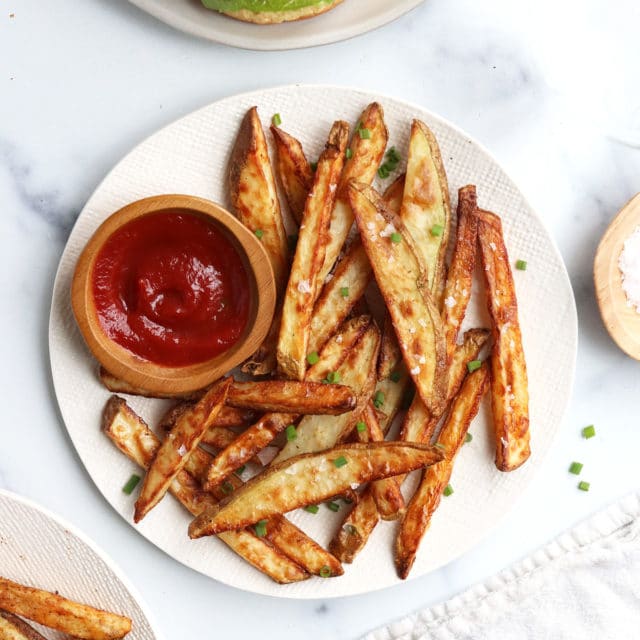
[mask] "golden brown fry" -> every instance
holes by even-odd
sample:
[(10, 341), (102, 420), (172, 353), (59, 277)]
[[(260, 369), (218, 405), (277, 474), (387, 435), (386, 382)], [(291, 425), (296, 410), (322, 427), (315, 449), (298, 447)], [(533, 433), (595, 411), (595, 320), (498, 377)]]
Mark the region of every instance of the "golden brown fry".
[(9, 612), (78, 638), (90, 640), (112, 640), (122, 638), (131, 631), (131, 619), (67, 599), (59, 595), (39, 589), (25, 586), (0, 577), (0, 607)]
[(298, 225), (302, 219), (306, 200), (313, 183), (313, 171), (305, 155), (301, 144), (297, 139), (276, 126), (272, 125), (270, 129), (274, 140), (276, 152), (276, 168), (290, 211)]
[[(297, 418), (297, 415), (270, 413), (265, 415), (236, 439), (231, 445), (219, 453), (214, 460), (209, 471), (207, 486), (210, 489), (221, 482), (236, 469), (251, 459), (260, 451), (271, 443), (275, 437)], [(345, 324), (344, 328), (326, 344), (321, 353), (317, 363), (309, 368), (306, 375), (307, 380), (318, 382), (326, 378), (327, 374), (338, 369), (360, 337), (367, 329), (371, 322), (370, 317), (359, 317)]]
[(197, 447), (225, 401), (232, 379), (226, 379), (218, 384), (213, 386), (199, 402), (180, 416), (170, 434), (160, 447), (155, 458), (146, 475), (139, 497), (135, 504), (134, 521), (139, 522), (162, 498), (179, 472), (183, 469), (189, 455)]
[(433, 464), (442, 459), (442, 454), (438, 449), (424, 445), (392, 442), (345, 444), (324, 452), (300, 455), (268, 468), (235, 492), (225, 502), (210, 508), (192, 522), (189, 528), (190, 537), (195, 538), (244, 527), (276, 514), (281, 514), (306, 505), (318, 503), (348, 491), (354, 485), (406, 472)]
[(300, 414), (323, 414), (336, 415), (354, 410), (356, 403), (356, 398), (350, 388), (341, 384), (327, 384), (309, 381), (291, 381), (274, 380), (257, 382), (244, 382), (234, 381), (230, 387), (226, 402), (231, 406), (254, 409), (266, 412), (284, 412)]
[(401, 209), (403, 196), (404, 194), (406, 174), (401, 174), (390, 184), (382, 195), (382, 199), (386, 208), (399, 216)]
[(348, 125), (338, 120), (333, 126), (324, 150), (319, 159), (312, 189), (306, 203), (295, 253), (283, 304), (277, 351), (278, 369), (288, 378), (302, 380), (305, 374), (313, 306), (324, 280), (319, 274), (323, 264), (328, 236), (328, 226), (336, 195), (338, 182), (344, 164), (345, 150), (348, 138)]
[[(148, 469), (160, 446), (160, 441), (149, 429), (142, 419), (133, 412), (123, 399), (113, 395), (106, 405), (103, 417), (103, 431), (126, 456), (144, 469)], [(227, 546), (257, 569), (277, 582), (283, 584), (307, 579), (310, 575), (279, 550), (274, 548), (250, 531), (243, 530), (225, 533), (218, 536)], [(169, 490), (192, 515), (197, 516), (209, 505), (215, 504), (216, 498), (201, 489), (200, 485), (191, 474), (184, 469), (178, 475), (171, 485)], [(186, 464), (190, 471), (198, 460), (207, 462), (211, 456), (197, 448), (189, 458)]]
[(425, 274), (410, 236), (404, 228), (399, 218), (385, 209), (377, 193), (370, 187), (352, 182), (347, 190), (364, 246), (372, 266), (375, 277), (392, 319), (405, 362), (416, 387), (418, 393), (427, 407), (434, 410), (443, 404), (446, 391), (446, 349), (440, 316), (428, 288)]
[[(210, 429), (237, 427), (244, 427), (249, 425), (255, 420), (256, 414), (250, 410), (245, 410), (224, 406), (220, 410)], [(158, 424), (159, 429), (165, 431), (170, 431), (175, 424), (179, 416), (195, 404), (190, 401), (183, 401), (168, 409)]]
[(246, 114), (239, 129), (229, 162), (228, 177), (231, 203), (236, 215), (241, 222), (253, 232), (262, 231), (261, 241), (269, 256), (275, 279), (278, 292), (282, 292), (286, 283), (289, 262), (287, 241), (274, 179), (270, 163), (265, 135), (256, 108), (252, 107)]
[(445, 422), (438, 439), (445, 453), (444, 460), (426, 469), (419, 487), (407, 506), (396, 541), (395, 558), (398, 574), (402, 579), (406, 578), (413, 564), (421, 539), (428, 528), (433, 514), (439, 504), (443, 491), (449, 482), (455, 457), (464, 442), (467, 431), (478, 410), (482, 397), (488, 388), (488, 371), (485, 363), (481, 368), (467, 376)]
[(400, 215), (401, 219), (414, 240), (420, 256), (426, 268), (429, 288), (437, 303), (444, 283), (445, 275), (445, 257), (448, 240), (451, 214), (447, 179), (436, 139), (430, 129), (421, 120), (413, 120), (411, 128), (404, 193)]
[(353, 216), (350, 203), (346, 193), (346, 188), (351, 179), (369, 185), (375, 177), (379, 165), (384, 155), (388, 139), (388, 134), (384, 121), (383, 108), (377, 103), (372, 103), (365, 108), (361, 115), (350, 144), (351, 156), (345, 165), (338, 190), (338, 197), (332, 214), (328, 233), (329, 239), (326, 248), (324, 263), (320, 273), (319, 281), (324, 282), (339, 256), (353, 223)]
[(282, 306), (282, 300), (276, 306), (273, 318), (267, 335), (258, 349), (254, 354), (243, 363), (241, 370), (245, 373), (256, 376), (271, 374), (276, 370), (277, 364), (276, 352), (281, 320)]
[(355, 557), (364, 547), (380, 518), (376, 504), (371, 491), (371, 485), (368, 485), (353, 508), (344, 521), (329, 544), (329, 549), (334, 556), (343, 563), (352, 563)]
[(496, 442), (496, 467), (502, 471), (511, 471), (522, 465), (531, 454), (530, 445), (527, 371), (518, 316), (516, 293), (508, 255), (504, 242), (500, 218), (491, 212), (479, 211), (478, 235), (487, 295), (489, 312), (492, 318), (494, 343), (491, 358), (491, 402)]
[(444, 290), (443, 307), (443, 320), (447, 350), (447, 358), (450, 362), (456, 347), (457, 337), (461, 326), (464, 319), (472, 288), (472, 279), (475, 267), (477, 236), (477, 218), (475, 214), (477, 207), (476, 189), (474, 185), (468, 185), (459, 189), (457, 214), (458, 222), (455, 247)]
[(20, 618), (10, 613), (4, 611), (0, 611), (0, 640), (47, 640), (32, 627)]

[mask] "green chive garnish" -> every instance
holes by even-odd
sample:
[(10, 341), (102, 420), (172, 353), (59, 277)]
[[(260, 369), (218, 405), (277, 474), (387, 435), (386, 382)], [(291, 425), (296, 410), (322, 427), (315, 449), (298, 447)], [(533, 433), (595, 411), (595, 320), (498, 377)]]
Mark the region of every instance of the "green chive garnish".
[(397, 244), (401, 242), (402, 238), (401, 234), (397, 232), (395, 232), (390, 235), (391, 242)]
[(349, 296), (349, 288), (347, 287), (343, 287), (341, 288), (340, 289), (340, 295), (345, 298)]
[(466, 433), (465, 438), (465, 443), (468, 443), (472, 441), (473, 437), (471, 433)]
[(326, 566), (321, 567), (320, 571), (319, 572), (319, 576), (323, 578), (330, 578), (332, 575), (330, 567)]
[(575, 462), (572, 462), (569, 468), (569, 472), (575, 475), (580, 475), (581, 472), (583, 468), (583, 464), (578, 462), (573, 461)]
[(387, 162), (394, 165), (393, 169), (400, 161), (401, 157), (395, 148), (396, 147), (391, 147), (386, 153)]
[(228, 495), (229, 494), (233, 492), (234, 490), (233, 484), (229, 481), (226, 481), (222, 483), (221, 488), (224, 493)]
[(395, 383), (399, 382), (401, 378), (401, 374), (399, 372), (395, 371), (389, 375), (389, 379), (393, 382)]
[(581, 481), (578, 485), (579, 490), (584, 491), (589, 491), (590, 487), (590, 483), (589, 482)]
[(296, 439), (297, 437), (297, 433), (295, 425), (292, 424), (287, 426), (285, 432), (287, 441), (290, 442)]
[(470, 373), (475, 371), (481, 367), (482, 363), (480, 360), (473, 360), (467, 363), (467, 368)]
[(345, 156), (347, 160), (352, 158), (353, 154), (352, 150), (349, 148), (348, 147), (345, 153)]
[(440, 236), (443, 234), (444, 228), (442, 225), (438, 224), (434, 224), (431, 228), (430, 230), (430, 234), (435, 237)]
[(439, 449), (447, 451), (446, 450), (446, 446), (441, 443), (438, 442), (433, 445), (434, 447)]
[(319, 507), (316, 505), (308, 505), (304, 507), (304, 510), (308, 512), (313, 514), (317, 514), (319, 510)]
[(366, 425), (363, 421), (359, 421), (358, 423), (357, 421), (356, 427), (357, 431), (361, 433), (365, 431), (366, 431)]
[(254, 231), (255, 236), (259, 239), (260, 239), (263, 237), (264, 233), (264, 231), (260, 229), (258, 229)]
[(454, 493), (454, 491), (453, 487), (449, 484), (444, 488), (443, 493), (443, 494), (446, 498)]
[(237, 469), (235, 473), (236, 473), (237, 476), (241, 476), (244, 471), (245, 471), (246, 467), (246, 465), (243, 465)]
[(275, 113), (272, 117), (272, 124), (277, 127), (278, 126), (280, 125), (282, 121), (279, 113)]
[(335, 467), (338, 468), (342, 467), (346, 465), (348, 461), (347, 460), (344, 456), (339, 457), (333, 461)]
[(336, 371), (332, 371), (334, 372), (329, 372), (326, 377), (323, 381), (324, 382), (328, 384), (336, 384), (340, 382), (341, 378), (340, 374)]
[(379, 409), (384, 405), (385, 399), (385, 394), (381, 391), (377, 391), (375, 395), (373, 400), (375, 408)]
[(132, 474), (127, 483), (123, 486), (122, 491), (127, 495), (131, 495), (133, 491), (141, 480), (140, 476), (136, 474)]
[(327, 508), (334, 512), (337, 512), (339, 509), (340, 508), (338, 503), (331, 501), (327, 503), (326, 504)]
[(523, 271), (527, 269), (527, 262), (523, 260), (520, 259), (516, 261), (516, 269), (520, 270), (524, 270)]
[(263, 537), (266, 535), (267, 531), (267, 521), (268, 520), (264, 519), (259, 521), (254, 525), (255, 534), (259, 537)]
[(594, 425), (590, 425), (582, 429), (582, 436), (587, 439), (594, 437), (596, 433)]
[(369, 129), (365, 128), (359, 128), (358, 131), (359, 135), (361, 139), (370, 139), (371, 137), (371, 132)]
[(382, 179), (385, 179), (389, 177), (390, 173), (386, 165), (382, 165), (378, 168), (377, 172), (378, 176)]
[(318, 353), (315, 351), (310, 353), (309, 353), (306, 358), (309, 365), (313, 365), (317, 363), (319, 361), (319, 357)]

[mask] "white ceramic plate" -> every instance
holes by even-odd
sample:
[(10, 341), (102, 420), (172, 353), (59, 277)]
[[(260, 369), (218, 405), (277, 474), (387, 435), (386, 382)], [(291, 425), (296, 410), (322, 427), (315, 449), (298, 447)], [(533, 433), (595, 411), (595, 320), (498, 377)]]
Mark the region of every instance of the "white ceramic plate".
[(276, 25), (257, 25), (238, 21), (203, 7), (199, 0), (129, 0), (135, 5), (164, 22), (182, 31), (217, 42), (238, 47), (257, 50), (286, 50), (326, 44), (344, 40), (369, 31), (389, 23), (420, 4), (424, 0), (345, 0), (338, 6), (322, 15), (310, 19)]
[[(121, 487), (135, 469), (99, 431), (101, 412), (109, 395), (96, 380), (96, 366), (77, 331), (69, 301), (70, 282), (78, 253), (102, 220), (125, 204), (142, 197), (162, 193), (190, 193), (226, 204), (226, 161), (241, 119), (248, 107), (257, 105), (265, 123), (278, 111), (284, 128), (301, 139), (311, 160), (317, 157), (334, 118), (356, 122), (363, 107), (375, 99), (384, 106), (391, 144), (405, 153), (411, 119), (419, 116), (432, 127), (440, 143), (454, 201), (459, 186), (476, 183), (481, 206), (498, 212), (503, 218), (506, 240), (512, 259), (527, 259), (530, 269), (515, 274), (530, 381), (532, 441), (533, 455), (526, 465), (511, 474), (498, 473), (493, 463), (493, 443), (483, 411), (472, 427), (474, 442), (464, 447), (453, 474), (454, 495), (442, 502), (424, 541), (410, 577), (418, 577), (456, 558), (481, 540), (512, 505), (538, 470), (559, 426), (571, 392), (575, 360), (577, 333), (575, 303), (563, 262), (543, 226), (511, 180), (485, 150), (458, 129), (416, 105), (354, 89), (322, 86), (288, 86), (226, 98), (178, 120), (141, 143), (113, 169), (86, 204), (73, 230), (61, 260), (54, 289), (49, 336), (53, 378), (61, 411), (76, 449), (99, 490), (121, 515), (131, 522), (134, 498), (123, 495)], [(309, 581), (284, 587), (275, 585), (231, 553), (217, 539), (187, 540), (188, 514), (169, 496), (137, 528), (139, 532), (179, 561), (225, 583), (264, 594), (302, 598), (339, 596), (370, 591), (397, 583), (392, 558), (393, 524), (381, 523), (363, 552), (341, 578)], [(316, 516), (300, 511), (290, 517), (324, 545), (328, 542), (341, 517), (323, 508)], [(162, 402), (132, 397), (131, 404), (153, 425), (165, 407)], [(487, 326), (483, 308), (469, 309), (467, 326)]]
[[(79, 531), (53, 514), (25, 499), (7, 491), (0, 490), (0, 575), (16, 582), (54, 592), (74, 600), (129, 617), (132, 621), (132, 630), (126, 640), (159, 640), (161, 636), (155, 631), (139, 595), (109, 558)], [(60, 634), (31, 622), (47, 638), (59, 638)]]

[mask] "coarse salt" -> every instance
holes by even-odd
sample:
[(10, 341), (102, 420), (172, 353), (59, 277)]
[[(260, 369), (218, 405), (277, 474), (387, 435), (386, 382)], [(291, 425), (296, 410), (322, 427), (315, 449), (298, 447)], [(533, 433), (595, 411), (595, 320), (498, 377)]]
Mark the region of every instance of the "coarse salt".
[(184, 457), (187, 452), (186, 446), (183, 444), (179, 447), (178, 452), (178, 454), (182, 457)]
[(627, 305), (630, 307), (635, 307), (636, 312), (640, 313), (640, 226), (638, 226), (630, 236), (625, 240), (623, 248), (619, 258), (618, 264), (622, 277), (622, 286), (627, 299)]
[(420, 372), (420, 367), (418, 366), (416, 366), (410, 370), (410, 374), (413, 375), (418, 375)]
[(445, 306), (449, 308), (455, 307), (456, 303), (456, 299), (452, 296), (448, 296), (444, 301)]
[(310, 284), (308, 280), (301, 280), (298, 284), (297, 288), (299, 292), (304, 293), (309, 293), (311, 292), (311, 288)]
[(394, 225), (388, 222), (384, 229), (380, 232), (380, 237), (386, 238), (397, 232), (397, 231)]

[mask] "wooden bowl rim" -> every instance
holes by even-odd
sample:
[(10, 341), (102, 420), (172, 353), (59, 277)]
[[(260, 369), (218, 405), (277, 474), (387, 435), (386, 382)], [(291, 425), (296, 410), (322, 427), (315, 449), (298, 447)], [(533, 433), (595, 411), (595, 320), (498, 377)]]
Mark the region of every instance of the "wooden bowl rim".
[[(72, 309), (82, 336), (93, 355), (109, 372), (133, 386), (152, 392), (173, 393), (177, 394), (191, 392), (205, 387), (238, 365), (255, 352), (267, 335), (275, 309), (276, 291), (274, 275), (267, 252), (255, 235), (220, 205), (194, 195), (166, 194), (147, 197), (125, 205), (103, 221), (86, 244), (76, 263), (71, 290)], [(163, 366), (140, 358), (106, 336), (99, 323), (91, 291), (93, 265), (100, 250), (108, 238), (117, 230), (132, 220), (170, 209), (178, 209), (210, 220), (223, 230), (240, 255), (248, 275), (251, 289), (251, 306), (245, 330), (236, 343), (226, 351), (206, 361), (179, 367)]]

